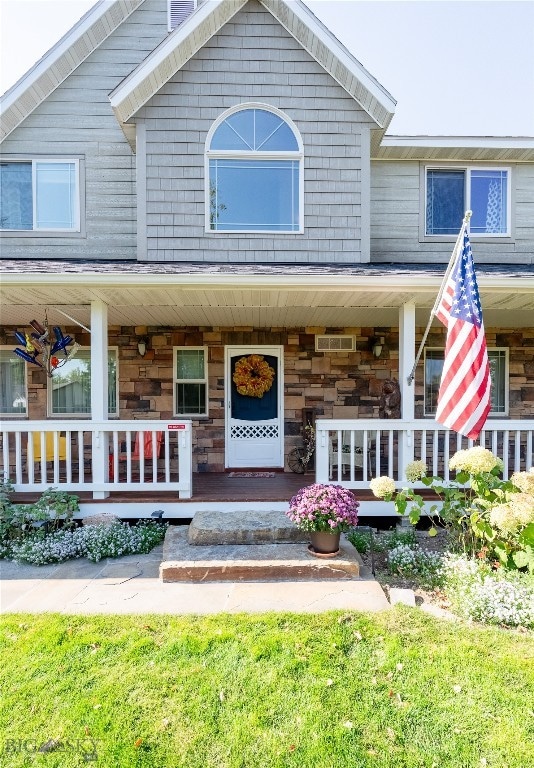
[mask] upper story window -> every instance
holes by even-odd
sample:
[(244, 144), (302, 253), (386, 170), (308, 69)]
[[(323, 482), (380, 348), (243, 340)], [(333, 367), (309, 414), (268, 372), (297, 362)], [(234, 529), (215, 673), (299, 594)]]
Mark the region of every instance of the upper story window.
[[(489, 415), (494, 417), (507, 415), (509, 390), (508, 385), (508, 350), (504, 348), (488, 349), (488, 359), (490, 368), (491, 384), (491, 409)], [(424, 386), (425, 416), (435, 416), (442, 371), (444, 362), (444, 349), (425, 349), (424, 375), (425, 379)]]
[(0, 163), (0, 229), (6, 231), (46, 231), (77, 232), (80, 228), (79, 180), (79, 160), (53, 159), (46, 160), (4, 161)]
[(295, 233), (302, 232), (303, 161), (302, 144), (297, 129), (285, 115), (272, 108), (248, 106), (232, 110), (221, 117), (209, 132), (206, 145), (207, 149), (206, 230), (214, 232), (266, 232)]
[(426, 167), (426, 221), (425, 234), (429, 236), (456, 236), (460, 230), (466, 209), (472, 211), (472, 217), (470, 221), (470, 234), (479, 237), (510, 236), (510, 170), (501, 168), (450, 167), (446, 168), (432, 168)]
[(197, 7), (197, 0), (168, 0), (168, 30), (171, 31), (180, 25)]
[[(91, 370), (90, 349), (83, 348), (78, 350), (76, 356), (66, 362), (59, 368), (55, 370), (52, 378), (48, 380), (49, 416), (86, 416), (91, 414)], [(118, 378), (117, 349), (112, 347), (108, 351), (108, 408), (109, 416), (118, 416), (117, 384)]]
[(0, 352), (0, 411), (1, 415), (17, 416), (15, 415), (24, 416), (27, 414), (27, 403), (26, 364), (21, 358), (14, 354), (13, 350), (3, 349)]

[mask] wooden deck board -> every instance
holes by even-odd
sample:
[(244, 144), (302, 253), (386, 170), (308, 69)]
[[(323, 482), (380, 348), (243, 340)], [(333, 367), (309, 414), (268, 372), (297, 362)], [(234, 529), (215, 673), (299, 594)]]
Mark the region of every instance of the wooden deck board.
[[(179, 500), (177, 491), (153, 491), (149, 490), (129, 491), (113, 491), (107, 499), (94, 500), (90, 491), (76, 493), (82, 503), (100, 504), (138, 502), (205, 502), (240, 502), (247, 501), (270, 502), (287, 502), (301, 488), (314, 483), (314, 474), (310, 472), (304, 475), (289, 473), (275, 473), (274, 477), (230, 477), (228, 473), (197, 473), (193, 475), (193, 497), (188, 500)], [(17, 503), (30, 503), (37, 500), (40, 496), (38, 492), (13, 494), (13, 501)], [(355, 497), (362, 501), (375, 500), (372, 492), (368, 489), (354, 490)], [(432, 499), (437, 497), (430, 492), (423, 490), (420, 494), (425, 498)]]

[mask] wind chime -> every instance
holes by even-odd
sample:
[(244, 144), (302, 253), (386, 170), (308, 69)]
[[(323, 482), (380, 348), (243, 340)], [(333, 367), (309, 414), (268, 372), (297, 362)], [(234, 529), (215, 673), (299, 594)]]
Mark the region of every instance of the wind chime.
[[(79, 347), (75, 342), (73, 337), (64, 334), (59, 326), (52, 326), (55, 342), (51, 337), (48, 320), (45, 314), (44, 324), (32, 319), (29, 324), (34, 330), (30, 333), (15, 331), (15, 335), (23, 348), (16, 348), (13, 352), (28, 363), (33, 364), (43, 369), (51, 379), (53, 372), (64, 365), (68, 360), (73, 358)], [(71, 350), (66, 348), (73, 344)]]

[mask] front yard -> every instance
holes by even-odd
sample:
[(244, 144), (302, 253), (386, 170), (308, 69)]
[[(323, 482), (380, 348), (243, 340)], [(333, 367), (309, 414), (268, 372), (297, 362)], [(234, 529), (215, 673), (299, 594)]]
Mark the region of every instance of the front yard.
[(1, 764), (7, 768), (27, 765), (73, 768), (81, 765), (192, 768), (358, 768), (526, 768), (533, 763), (534, 723), (534, 645), (532, 634), (437, 620), (406, 608), (377, 615), (348, 614), (181, 617), (91, 617), (48, 615), (7, 615), (1, 621), (2, 665), (0, 679), (4, 695), (0, 710)]

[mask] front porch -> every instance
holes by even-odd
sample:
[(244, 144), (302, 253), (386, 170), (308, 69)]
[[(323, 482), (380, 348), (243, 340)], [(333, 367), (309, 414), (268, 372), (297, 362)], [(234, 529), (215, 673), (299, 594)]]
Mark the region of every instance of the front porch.
[[(6, 366), (11, 367), (16, 328), (25, 328), (32, 317), (48, 317), (49, 326), (61, 325), (79, 344), (77, 376), (70, 379), (65, 366), (50, 378), (39, 366), (27, 365), (5, 397), (7, 412), (0, 434), (0, 474), (12, 481), (20, 501), (53, 487), (80, 495), (83, 513), (120, 505), (120, 517), (144, 517), (161, 508), (167, 518), (187, 519), (200, 509), (284, 509), (297, 489), (312, 482), (339, 483), (355, 492), (362, 502), (361, 515), (392, 515), (392, 505), (375, 500), (368, 489), (371, 477), (388, 474), (400, 488), (405, 484), (405, 467), (412, 459), (424, 460), (430, 473), (448, 478), (448, 459), (459, 449), (473, 444), (432, 421), (435, 356), (417, 366), (412, 384), (408, 379), (443, 272), (439, 264), (432, 270), (357, 265), (351, 268), (279, 265), (172, 265), (116, 266), (106, 263), (80, 266), (67, 275), (62, 263), (19, 266), (5, 277)], [(534, 332), (531, 309), (534, 286), (519, 273), (509, 276), (488, 268), (481, 282), (488, 346), (498, 351), (495, 408), (479, 441), (503, 460), (504, 476), (532, 467), (534, 451)], [(250, 426), (250, 417), (236, 438), (233, 433), (234, 389), (232, 358), (252, 353), (268, 355), (275, 371), (276, 415)], [(287, 460), (291, 451), (302, 446), (304, 428), (311, 416), (317, 430), (313, 470), (304, 475), (292, 474)], [(400, 418), (384, 418), (380, 403), (385, 381), (398, 380), (400, 391)], [(275, 449), (266, 457), (249, 451), (247, 440), (267, 441), (256, 427), (266, 423)], [(439, 323), (425, 342), (429, 351), (444, 349), (444, 330)], [(274, 477), (231, 477), (228, 468), (273, 471)], [(242, 439), (242, 453), (236, 458), (230, 441)], [(70, 404), (67, 392), (78, 395), (79, 403)], [(62, 286), (62, 303), (58, 305), (58, 283)]]
[[(193, 431), (191, 422), (62, 422), (62, 431), (51, 431), (49, 422), (9, 422), (2, 431), (1, 473), (13, 482), (18, 503), (32, 503), (39, 493), (52, 486), (78, 494), (81, 504), (80, 517), (95, 512), (95, 504), (124, 518), (149, 517), (153, 512), (161, 511), (166, 519), (190, 519), (198, 510), (286, 510), (289, 499), (302, 487), (314, 482), (337, 483), (352, 490), (361, 502), (360, 515), (365, 516), (394, 515), (392, 504), (374, 499), (368, 484), (372, 476), (387, 475), (394, 479), (398, 488), (405, 486), (405, 467), (411, 460), (425, 461), (429, 473), (449, 480), (448, 460), (458, 450), (469, 447), (474, 443), (430, 420), (337, 420), (319, 419), (316, 423), (315, 469), (300, 475), (288, 471), (222, 472), (192, 472)], [(492, 450), (503, 462), (503, 477), (508, 478), (513, 472), (529, 470), (534, 461), (534, 420), (490, 420), (480, 437), (480, 444)], [(146, 446), (136, 455), (135, 444)]]

